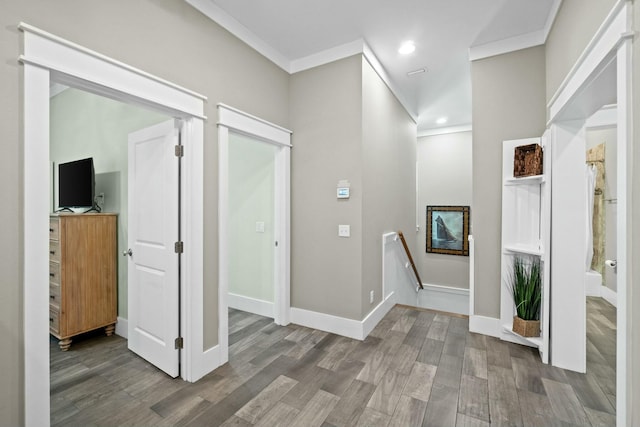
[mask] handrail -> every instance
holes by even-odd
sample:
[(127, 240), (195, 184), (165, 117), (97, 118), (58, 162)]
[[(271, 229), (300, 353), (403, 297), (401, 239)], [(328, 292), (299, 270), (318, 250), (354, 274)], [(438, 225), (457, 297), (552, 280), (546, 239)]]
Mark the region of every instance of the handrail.
[(409, 249), (403, 234), (402, 231), (398, 231), (397, 233), (401, 241), (413, 271), (417, 280), (420, 289), (424, 289), (421, 278), (420, 278), (419, 274), (415, 265)]

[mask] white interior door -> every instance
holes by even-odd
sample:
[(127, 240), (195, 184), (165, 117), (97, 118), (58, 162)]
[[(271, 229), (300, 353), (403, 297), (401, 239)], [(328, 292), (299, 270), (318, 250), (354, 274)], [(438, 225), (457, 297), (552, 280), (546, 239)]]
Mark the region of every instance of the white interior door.
[(174, 119), (130, 134), (128, 144), (128, 239), (130, 251), (128, 257), (128, 345), (131, 350), (173, 377), (179, 376), (179, 351), (175, 347), (175, 340), (179, 335), (179, 259), (174, 246), (178, 238), (178, 191), (179, 181), (178, 160), (175, 155), (175, 146), (178, 142), (178, 130)]

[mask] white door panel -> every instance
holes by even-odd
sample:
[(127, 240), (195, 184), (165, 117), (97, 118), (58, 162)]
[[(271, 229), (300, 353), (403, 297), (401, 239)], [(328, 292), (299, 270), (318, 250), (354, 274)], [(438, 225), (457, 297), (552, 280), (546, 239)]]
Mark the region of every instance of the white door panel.
[(128, 197), (129, 203), (129, 244), (132, 254), (129, 258), (128, 281), (128, 305), (129, 309), (128, 330), (129, 349), (133, 351), (173, 377), (179, 375), (179, 351), (175, 349), (175, 340), (179, 333), (179, 321), (178, 300), (179, 294), (178, 257), (174, 250), (174, 244), (178, 239), (178, 162), (173, 148), (178, 143), (178, 133), (174, 120), (166, 122), (129, 134), (129, 143)]

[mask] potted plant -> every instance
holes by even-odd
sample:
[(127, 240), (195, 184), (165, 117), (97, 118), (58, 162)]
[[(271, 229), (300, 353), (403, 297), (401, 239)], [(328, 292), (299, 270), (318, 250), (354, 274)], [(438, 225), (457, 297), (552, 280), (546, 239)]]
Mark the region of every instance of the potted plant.
[(542, 295), (542, 286), (540, 261), (537, 257), (529, 262), (524, 258), (515, 255), (513, 263), (513, 269), (510, 279), (509, 285), (513, 298), (516, 309), (516, 317), (514, 315), (512, 331), (524, 337), (536, 337), (540, 336), (540, 311)]

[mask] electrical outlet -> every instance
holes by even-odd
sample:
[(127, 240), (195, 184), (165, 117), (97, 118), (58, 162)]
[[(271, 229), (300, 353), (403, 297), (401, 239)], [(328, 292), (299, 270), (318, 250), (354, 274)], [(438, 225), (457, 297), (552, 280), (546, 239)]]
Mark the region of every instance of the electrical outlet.
[(370, 293), (370, 303), (371, 305), (374, 301), (374, 299), (375, 293), (374, 295), (374, 290), (371, 290)]

